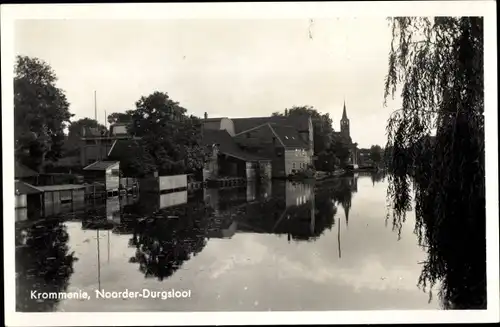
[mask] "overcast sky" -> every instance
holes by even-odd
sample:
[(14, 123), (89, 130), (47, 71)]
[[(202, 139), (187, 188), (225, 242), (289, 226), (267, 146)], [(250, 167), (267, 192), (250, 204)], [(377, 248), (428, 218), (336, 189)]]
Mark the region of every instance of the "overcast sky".
[(58, 86), (65, 90), (75, 119), (94, 116), (94, 90), (97, 91), (98, 120), (103, 123), (106, 114), (133, 109), (138, 98), (156, 91), (167, 92), (172, 99), (179, 102), (191, 113), (201, 117), (205, 111), (211, 117), (240, 117), (265, 116), (295, 105), (310, 105), (333, 118), (335, 130), (339, 130), (344, 98), (351, 124), (351, 136), (362, 148), (375, 144), (385, 145), (385, 133), (386, 121), (391, 111), (397, 108), (397, 102), (390, 102), (387, 108), (383, 108), (383, 89), (391, 37), (387, 21), (383, 18), (364, 17), (321, 20), (296, 19), (270, 20), (222, 20), (216, 19), (164, 20), (18, 20), (15, 26), (15, 53), (37, 57), (49, 63), (59, 77)]

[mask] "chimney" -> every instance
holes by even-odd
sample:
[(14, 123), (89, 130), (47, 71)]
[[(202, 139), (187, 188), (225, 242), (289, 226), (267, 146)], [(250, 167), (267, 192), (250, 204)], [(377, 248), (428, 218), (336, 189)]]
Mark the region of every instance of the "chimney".
[(205, 120), (208, 119), (208, 115), (206, 111), (204, 114), (204, 118)]

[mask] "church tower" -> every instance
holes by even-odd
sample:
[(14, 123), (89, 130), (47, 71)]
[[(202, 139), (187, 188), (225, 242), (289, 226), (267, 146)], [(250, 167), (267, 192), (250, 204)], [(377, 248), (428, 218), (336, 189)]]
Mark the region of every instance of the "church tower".
[(347, 137), (348, 139), (350, 136), (350, 123), (348, 118), (347, 117), (345, 101), (344, 100), (344, 104), (342, 117), (340, 123), (341, 130), (341, 134)]

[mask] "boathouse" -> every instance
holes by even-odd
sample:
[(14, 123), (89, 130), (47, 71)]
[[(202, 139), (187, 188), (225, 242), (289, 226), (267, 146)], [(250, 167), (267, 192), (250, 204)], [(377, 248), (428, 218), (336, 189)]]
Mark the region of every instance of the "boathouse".
[[(85, 200), (85, 186), (77, 184), (64, 184), (62, 185), (55, 185), (37, 186), (36, 188), (42, 191), (43, 215), (48, 216), (55, 215), (67, 210), (71, 211), (72, 210), (81, 207)], [(67, 208), (62, 208), (65, 204)]]
[(120, 181), (120, 161), (97, 161), (83, 168), (84, 181), (88, 183), (95, 183), (97, 182), (103, 184), (106, 192), (108, 193), (118, 193), (119, 189)]

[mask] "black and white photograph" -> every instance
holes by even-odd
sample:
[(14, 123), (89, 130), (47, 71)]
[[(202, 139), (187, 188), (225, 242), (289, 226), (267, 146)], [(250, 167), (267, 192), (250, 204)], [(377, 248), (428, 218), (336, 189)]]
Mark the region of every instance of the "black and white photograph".
[(5, 304), (7, 326), (35, 326), (256, 324), (454, 322), (499, 322), (497, 96), (496, 3), (492, 1), (399, 2), (84, 4), (2, 5), (2, 142)]

